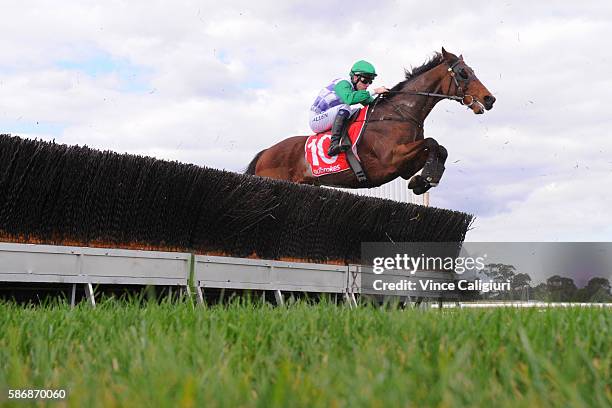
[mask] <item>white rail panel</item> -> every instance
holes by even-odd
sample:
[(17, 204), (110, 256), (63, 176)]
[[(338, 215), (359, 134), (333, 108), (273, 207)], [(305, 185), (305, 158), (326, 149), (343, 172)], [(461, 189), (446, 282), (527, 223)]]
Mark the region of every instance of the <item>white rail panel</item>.
[(38, 245), (0, 243), (0, 281), (17, 282), (80, 283), (161, 285), (186, 285), (189, 277), (189, 254), (179, 253), (79, 247)]
[(322, 264), (288, 262), (251, 259), (207, 256), (196, 256), (195, 280), (201, 287), (218, 288), (248, 289), (294, 291), (330, 293), (342, 293), (346, 292), (347, 267)]
[[(190, 273), (193, 266), (193, 283), (201, 296), (201, 288), (271, 290), (280, 296), (283, 291), (330, 293), (345, 293), (349, 298), (355, 294), (382, 295), (377, 291), (362, 288), (363, 280), (378, 276), (373, 274), (372, 268), (360, 265), (347, 266), (212, 256), (194, 256), (191, 264), (192, 254), (183, 253), (59, 246), (0, 243), (0, 282), (89, 284), (110, 284), (175, 285), (185, 286), (189, 290)], [(452, 273), (420, 271), (414, 276), (405, 271), (385, 271), (386, 282), (415, 281), (429, 279), (435, 282), (452, 282), (454, 278)], [(442, 299), (454, 299), (458, 296), (454, 292), (425, 290), (418, 289), (392, 295), (424, 297)]]

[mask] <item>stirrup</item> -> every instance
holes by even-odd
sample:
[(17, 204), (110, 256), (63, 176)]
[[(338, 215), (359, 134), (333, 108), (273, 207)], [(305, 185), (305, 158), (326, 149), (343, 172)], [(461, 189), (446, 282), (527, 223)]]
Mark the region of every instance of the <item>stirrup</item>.
[(331, 144), (328, 150), (327, 155), (331, 157), (336, 156), (342, 152), (341, 146), (338, 144)]
[(339, 145), (341, 151), (345, 151), (349, 150), (352, 146), (352, 143), (351, 143), (349, 138), (348, 135), (346, 135), (341, 137)]
[(339, 141), (335, 143), (332, 141), (328, 150), (328, 156), (335, 156), (350, 149), (353, 145), (349, 143), (343, 143), (341, 142), (347, 139), (343, 136)]

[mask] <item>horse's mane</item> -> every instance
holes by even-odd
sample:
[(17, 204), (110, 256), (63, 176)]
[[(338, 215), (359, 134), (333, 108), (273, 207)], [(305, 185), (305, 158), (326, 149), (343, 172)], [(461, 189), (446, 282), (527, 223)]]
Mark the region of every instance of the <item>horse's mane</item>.
[(436, 51), (431, 58), (421, 65), (410, 69), (404, 69), (405, 75), (405, 80), (400, 82), (389, 90), (392, 91), (388, 97), (386, 96), (378, 103), (381, 103), (388, 99), (392, 99), (394, 95), (399, 94), (396, 91), (400, 90), (406, 82), (412, 81), (422, 74), (430, 70), (443, 62), (444, 58), (442, 54)]

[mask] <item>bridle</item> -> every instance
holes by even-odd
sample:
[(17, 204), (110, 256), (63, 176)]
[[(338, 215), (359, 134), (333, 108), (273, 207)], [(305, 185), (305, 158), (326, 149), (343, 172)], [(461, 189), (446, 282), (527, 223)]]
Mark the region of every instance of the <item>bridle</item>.
[[(466, 90), (471, 80), (468, 75), (466, 79), (461, 74), (459, 65), (462, 60), (458, 59), (453, 63), (448, 65), (447, 71), (451, 77), (447, 93), (445, 94), (409, 90), (389, 91), (389, 93), (399, 93), (411, 95), (430, 97), (435, 97), (457, 101), (468, 108), (470, 108), (475, 104), (479, 104), (484, 111), (484, 105), (475, 97), (464, 92), (464, 87)], [(388, 98), (381, 93), (374, 101), (365, 119), (365, 123), (362, 132), (364, 132), (367, 125), (370, 121), (385, 121), (387, 120), (405, 122), (410, 122), (416, 126), (417, 130), (415, 134), (415, 140), (418, 133), (423, 133), (423, 121), (418, 119), (411, 114), (402, 110), (402, 106), (392, 103), (391, 100), (387, 100), (400, 117), (383, 116), (376, 119), (371, 119), (378, 104), (382, 100)], [(453, 84), (455, 85), (456, 95), (451, 95), (451, 88)]]
[[(398, 93), (421, 96), (432, 97), (436, 97), (458, 101), (463, 105), (469, 108), (478, 103), (483, 110), (485, 109), (484, 105), (474, 96), (465, 93), (464, 88), (468, 87), (470, 80), (469, 76), (464, 79), (460, 73), (459, 63), (463, 60), (458, 59), (453, 63), (449, 65), (447, 71), (450, 75), (452, 80), (449, 83), (449, 88), (446, 94), (435, 93), (419, 91), (402, 90), (396, 91), (389, 91), (389, 93)], [(453, 83), (456, 90), (455, 95), (451, 95), (451, 89)], [(402, 115), (401, 111), (397, 112)], [(379, 97), (376, 102), (378, 102)]]
[[(465, 93), (463, 87), (459, 84), (458, 75), (466, 88), (469, 84), (470, 80), (469, 75), (467, 78), (463, 78), (459, 71), (458, 65), (463, 60), (458, 59), (451, 65), (449, 65), (448, 71), (455, 85), (457, 91), (456, 96), (450, 95), (440, 95), (441, 97), (459, 101), (460, 103), (470, 109), (474, 104), (479, 104), (482, 110), (486, 109), (483, 104), (475, 97), (471, 95)], [(450, 94), (451, 85), (449, 82), (449, 87), (448, 94)], [(466, 98), (469, 98), (469, 103), (467, 102)]]

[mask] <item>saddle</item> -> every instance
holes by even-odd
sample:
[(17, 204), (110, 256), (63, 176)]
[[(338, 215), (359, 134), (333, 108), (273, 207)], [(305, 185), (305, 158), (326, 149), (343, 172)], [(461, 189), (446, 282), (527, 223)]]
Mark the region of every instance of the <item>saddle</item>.
[(335, 156), (328, 156), (327, 153), (331, 139), (331, 135), (330, 131), (316, 134), (308, 137), (305, 144), (305, 155), (306, 161), (310, 164), (312, 173), (316, 177), (340, 172), (352, 169), (360, 182), (366, 182), (367, 178), (360, 163), (357, 151), (357, 147), (365, 126), (368, 107), (365, 107), (351, 115), (342, 133), (341, 143), (351, 148)]

